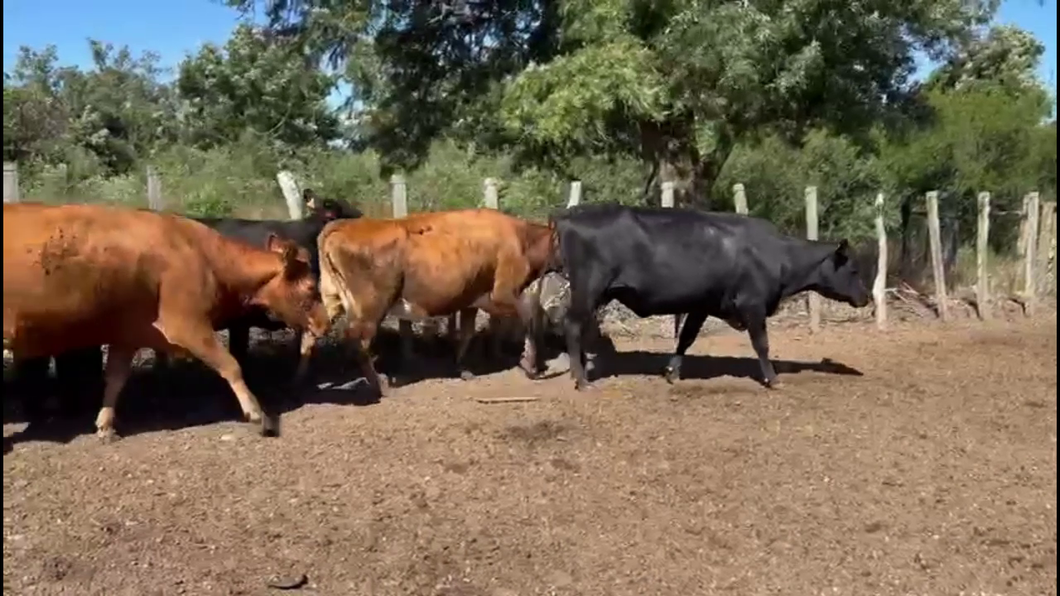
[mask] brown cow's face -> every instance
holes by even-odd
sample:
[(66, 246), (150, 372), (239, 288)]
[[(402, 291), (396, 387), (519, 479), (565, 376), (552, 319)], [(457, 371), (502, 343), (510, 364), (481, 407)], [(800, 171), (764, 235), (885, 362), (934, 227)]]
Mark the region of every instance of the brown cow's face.
[(282, 267), (281, 275), (277, 275), (263, 288), (261, 297), (266, 307), (277, 315), (288, 325), (297, 329), (306, 329), (316, 337), (321, 337), (326, 333), (329, 322), (311, 269), (308, 251), (292, 242), (273, 235), (268, 238), (268, 250), (280, 256)]

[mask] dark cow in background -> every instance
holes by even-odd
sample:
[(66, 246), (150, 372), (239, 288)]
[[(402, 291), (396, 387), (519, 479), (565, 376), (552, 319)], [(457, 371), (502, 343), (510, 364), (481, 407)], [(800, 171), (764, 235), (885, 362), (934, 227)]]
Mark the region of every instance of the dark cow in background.
[(579, 390), (588, 388), (582, 344), (587, 324), (596, 309), (616, 299), (640, 317), (687, 313), (675, 351), (664, 373), (669, 383), (679, 379), (683, 355), (693, 343), (708, 316), (718, 317), (738, 329), (747, 329), (767, 387), (777, 387), (777, 375), (770, 360), (766, 320), (774, 314), (781, 300), (807, 290), (861, 308), (871, 299), (847, 242), (820, 242), (785, 236), (769, 221), (737, 214), (708, 212), (684, 208), (631, 207), (606, 203), (581, 205), (555, 214), (549, 219), (553, 230), (553, 268), (563, 272), (570, 281), (570, 303), (565, 326), (571, 373)]
[(321, 337), (329, 327), (310, 265), (308, 251), (271, 233), (261, 249), (227, 238), (197, 221), (172, 214), (97, 205), (4, 204), (4, 345), (18, 358), (37, 358), (105, 344), (109, 346), (102, 407), (95, 423), (101, 438), (113, 437), (116, 401), (131, 371), (133, 357), (140, 348), (191, 354), (204, 362), (228, 382), (249, 422), (260, 423), (264, 435), (278, 430), (244, 382), (241, 366), (217, 339), (214, 328), (224, 321), (237, 319), (250, 308), (262, 308), (310, 336)]

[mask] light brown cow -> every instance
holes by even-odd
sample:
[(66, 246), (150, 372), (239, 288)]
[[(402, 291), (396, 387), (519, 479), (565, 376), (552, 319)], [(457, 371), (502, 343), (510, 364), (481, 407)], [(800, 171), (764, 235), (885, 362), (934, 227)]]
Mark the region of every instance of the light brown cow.
[(96, 422), (100, 438), (114, 438), (114, 411), (119, 393), (127, 379), (135, 352), (144, 347), (176, 354), (190, 353), (218, 372), (230, 384), (248, 421), (261, 424), (262, 435), (278, 430), (244, 382), (240, 366), (214, 334), (214, 323), (240, 314), (249, 306), (262, 306), (294, 328), (305, 329), (307, 338), (324, 335), (329, 321), (316, 291), (307, 251), (290, 241), (271, 235), (264, 250), (226, 238), (201, 223), (172, 214), (95, 205), (73, 204), (56, 206), (26, 203), (3, 206), (4, 343), (20, 360), (109, 343), (103, 403)]
[[(532, 317), (519, 295), (541, 273), (550, 255), (550, 228), (489, 209), (472, 209), (418, 214), (399, 219), (336, 220), (326, 225), (318, 240), (321, 262), (321, 295), (331, 321), (345, 311), (348, 320), (347, 337), (357, 349), (359, 365), (368, 381), (381, 395), (385, 390), (370, 356), (370, 347), (381, 321), (389, 314), (405, 320), (418, 320), (459, 312), (462, 320), (473, 321), (476, 308), (497, 316), (517, 316), (526, 322)], [(456, 361), (461, 366), (474, 325), (461, 325)], [(536, 354), (532, 354), (520, 363), (530, 375), (536, 374)]]

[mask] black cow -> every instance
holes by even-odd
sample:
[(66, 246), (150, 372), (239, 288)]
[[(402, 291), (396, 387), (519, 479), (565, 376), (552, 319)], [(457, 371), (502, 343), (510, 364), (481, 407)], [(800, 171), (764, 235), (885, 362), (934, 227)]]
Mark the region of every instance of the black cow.
[[(227, 236), (259, 247), (264, 246), (269, 234), (273, 232), (308, 249), (314, 274), (319, 278), (319, 261), (316, 238), (329, 220), (340, 218), (358, 218), (364, 216), (360, 210), (344, 202), (331, 199), (320, 200), (310, 188), (302, 193), (307, 216), (300, 220), (255, 220), (231, 218), (193, 218)], [(65, 414), (79, 414), (86, 403), (84, 394), (98, 395), (93, 389), (102, 382), (102, 354), (101, 347), (97, 346), (55, 355), (60, 409)], [(26, 416), (32, 420), (41, 420), (46, 417), (40, 392), (47, 387), (48, 357), (17, 361), (14, 390), (22, 396)], [(284, 328), (284, 324), (271, 318), (262, 310), (243, 316), (220, 327), (229, 329), (229, 350), (242, 365), (249, 347), (249, 331), (252, 326), (274, 331)], [(156, 354), (156, 361), (165, 361), (164, 355)]]
[(668, 383), (679, 379), (683, 356), (698, 334), (707, 317), (716, 316), (738, 329), (746, 329), (759, 360), (765, 386), (777, 387), (777, 375), (769, 359), (766, 319), (774, 314), (781, 300), (806, 290), (862, 308), (870, 299), (846, 239), (838, 243), (811, 241), (783, 235), (768, 221), (737, 214), (709, 212), (683, 208), (632, 207), (608, 203), (579, 206), (551, 215), (549, 225), (554, 226), (553, 269), (564, 273), (570, 281), (570, 304), (564, 324), (572, 375), (578, 390), (588, 389), (582, 345), (585, 328), (596, 309), (616, 299), (640, 317), (687, 313), (675, 352), (664, 372)]

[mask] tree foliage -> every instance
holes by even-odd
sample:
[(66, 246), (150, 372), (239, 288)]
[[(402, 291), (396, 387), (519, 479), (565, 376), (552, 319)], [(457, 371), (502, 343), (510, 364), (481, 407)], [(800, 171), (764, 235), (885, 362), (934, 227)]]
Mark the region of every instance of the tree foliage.
[(996, 0), (925, 0), (841, 3), (818, 0), (753, 1), (677, 0), (591, 0), (475, 2), (283, 0), (228, 0), (245, 11), (263, 4), (273, 30), (293, 35), (312, 50), (345, 64), (365, 103), (374, 144), (394, 167), (414, 167), (421, 162), (432, 139), (451, 134), (509, 149), (534, 162), (560, 168), (575, 155), (619, 154), (634, 156), (653, 164), (663, 178), (676, 180), (689, 198), (705, 197), (736, 144), (771, 133), (798, 144), (809, 129), (822, 127), (844, 133), (865, 133), (907, 90), (917, 48), (941, 56), (971, 36), (996, 10)]
[(237, 27), (223, 48), (212, 44), (204, 44), (198, 52), (181, 63), (175, 89), (185, 103), (183, 115), (185, 130), (190, 142), (197, 146), (209, 147), (233, 143), (248, 129), (272, 138), (285, 147), (301, 147), (329, 142), (339, 138), (339, 120), (326, 104), (327, 97), (335, 85), (335, 78), (313, 67), (297, 47), (251, 26), (243, 24)]

